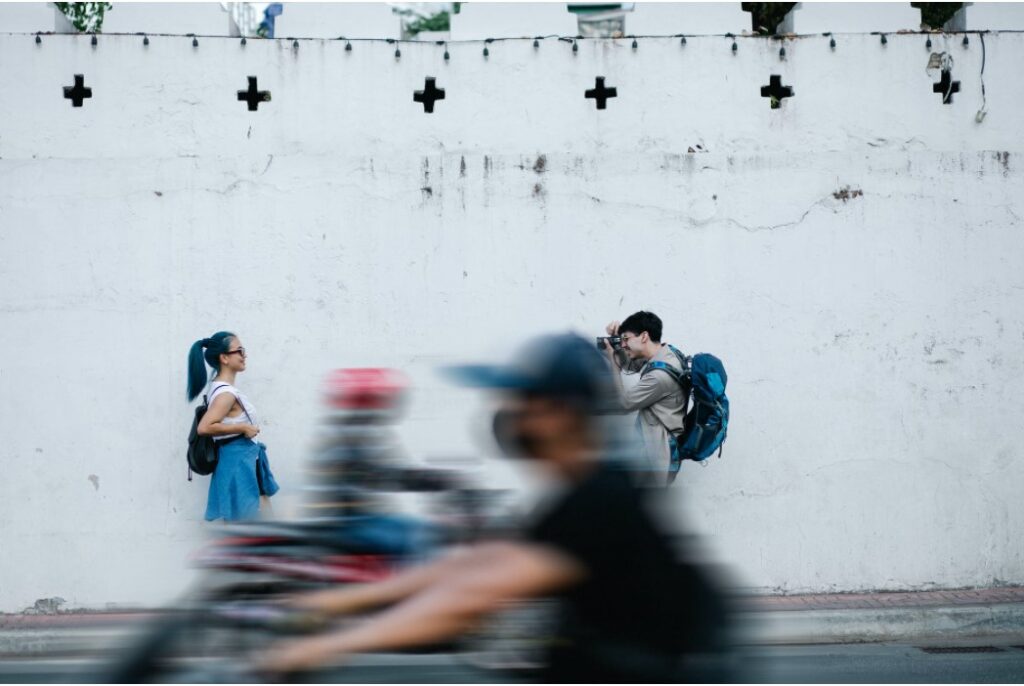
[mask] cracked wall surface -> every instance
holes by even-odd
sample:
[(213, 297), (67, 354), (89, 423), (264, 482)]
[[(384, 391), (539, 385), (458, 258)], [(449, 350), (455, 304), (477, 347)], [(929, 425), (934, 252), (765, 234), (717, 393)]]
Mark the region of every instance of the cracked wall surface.
[[(186, 351), (195, 339), (226, 327), (240, 333), (252, 355), (241, 384), (261, 411), (285, 514), (297, 503), (301, 461), (317, 437), (320, 379), (340, 366), (389, 365), (408, 370), (416, 387), (401, 436), (421, 457), (471, 456), (496, 484), (513, 477), (476, 428), (486, 406), (476, 393), (449, 387), (433, 370), (442, 363), (499, 358), (530, 333), (569, 329), (596, 336), (608, 321), (647, 307), (665, 319), (666, 339), (687, 350), (715, 352), (729, 368), (733, 419), (723, 458), (704, 468), (686, 465), (673, 494), (677, 512), (750, 587), (780, 592), (936, 588), (1024, 582), (1020, 379), (1024, 333), (1021, 170), (1024, 34), (986, 35), (986, 117), (979, 125), (981, 45), (934, 35), (932, 51), (951, 52), (961, 89), (948, 106), (933, 92), (923, 35), (840, 35), (834, 52), (824, 36), (788, 41), (785, 61), (768, 39), (741, 39), (735, 56), (724, 38), (661, 39), (581, 42), (576, 56), (565, 42), (495, 42), (486, 61), (475, 44), (440, 46), (403, 44), (400, 61), (386, 43), (280, 42), (158, 37), (102, 36), (94, 49), (86, 37), (1, 34), (0, 85), (0, 461), (6, 473), (0, 484), (0, 611), (21, 611), (39, 598), (64, 597), (69, 608), (166, 601), (188, 582), (183, 561), (204, 537), (205, 478), (187, 483), (183, 448), (191, 413), (184, 400)], [(235, 97), (251, 74), (274, 96), (252, 113)], [(411, 97), (429, 74), (447, 94), (429, 115)], [(774, 111), (759, 92), (776, 73), (797, 92)], [(603, 111), (582, 96), (597, 74), (619, 90)], [(78, 109), (60, 95), (79, 72), (94, 94)]]

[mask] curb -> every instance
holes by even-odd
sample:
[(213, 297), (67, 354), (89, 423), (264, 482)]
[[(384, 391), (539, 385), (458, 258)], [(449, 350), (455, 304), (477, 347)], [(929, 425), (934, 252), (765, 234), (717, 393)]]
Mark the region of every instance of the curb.
[[(740, 620), (739, 644), (751, 646), (805, 645), (895, 642), (945, 641), (996, 637), (1018, 637), (1024, 642), (1024, 602), (985, 605), (823, 609), (807, 610), (780, 610), (748, 609), (737, 614)], [(0, 618), (0, 658), (39, 658), (51, 656), (85, 656), (109, 648), (128, 638), (153, 615), (146, 612), (114, 615), (67, 615), (24, 617), (11, 616)]]
[(742, 612), (742, 641), (753, 645), (826, 644), (939, 640), (1005, 636), (1024, 636), (1024, 603), (1018, 603), (966, 606), (938, 606), (856, 609)]

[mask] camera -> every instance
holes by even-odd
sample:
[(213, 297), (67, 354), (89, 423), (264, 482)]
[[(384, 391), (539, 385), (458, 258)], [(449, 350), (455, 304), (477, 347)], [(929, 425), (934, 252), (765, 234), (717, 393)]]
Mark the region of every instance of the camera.
[(602, 352), (610, 348), (613, 352), (613, 356), (616, 366), (621, 369), (627, 366), (629, 361), (626, 350), (622, 346), (622, 340), (620, 336), (616, 336), (596, 337), (597, 349)]

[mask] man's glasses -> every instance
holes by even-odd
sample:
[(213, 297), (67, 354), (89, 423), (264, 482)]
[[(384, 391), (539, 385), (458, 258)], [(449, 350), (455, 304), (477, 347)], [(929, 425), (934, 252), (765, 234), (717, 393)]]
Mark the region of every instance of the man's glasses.
[(235, 350), (228, 351), (223, 354), (229, 355), (236, 354), (240, 354), (243, 358), (247, 356), (246, 351), (244, 347), (241, 347)]

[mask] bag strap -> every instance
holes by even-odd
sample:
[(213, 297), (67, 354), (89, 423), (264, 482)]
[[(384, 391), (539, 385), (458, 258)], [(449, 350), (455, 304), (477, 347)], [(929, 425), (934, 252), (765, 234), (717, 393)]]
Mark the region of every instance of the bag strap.
[[(232, 393), (236, 401), (239, 405), (245, 414), (251, 425), (252, 419), (244, 403), (238, 393)], [(231, 388), (233, 385), (225, 383), (212, 390), (214, 392), (220, 388), (224, 388), (226, 387)], [(213, 394), (211, 392), (211, 397)]]
[(692, 357), (687, 356), (674, 346), (668, 343), (667, 346), (670, 350), (677, 358), (680, 364), (683, 374), (688, 375), (692, 374)]
[(674, 346), (668, 345), (671, 351), (675, 354), (681, 365), (681, 369), (677, 369), (667, 363), (659, 361), (651, 361), (647, 363), (641, 373), (642, 376), (648, 369), (662, 370), (669, 374), (673, 379), (681, 388), (684, 394), (684, 400), (683, 417), (689, 412), (691, 395), (693, 391), (692, 384), (692, 375), (691, 358), (684, 355), (677, 349)]
[(649, 369), (660, 369), (667, 372), (681, 385), (692, 374), (692, 358), (688, 357), (676, 348), (670, 344), (665, 344), (676, 357), (680, 364), (680, 368), (677, 369), (666, 363), (661, 361), (652, 360), (647, 362), (641, 370), (641, 376), (646, 373)]
[(212, 397), (213, 394), (217, 389), (225, 387), (230, 386), (230, 384), (224, 383), (218, 386), (213, 387), (209, 393), (203, 395), (203, 399), (204, 405), (209, 405), (208, 397)]
[(685, 373), (666, 363), (661, 361), (650, 361), (645, 367), (644, 373), (648, 370), (660, 370), (665, 371), (678, 383), (683, 387), (687, 376)]
[[(685, 419), (689, 410), (690, 398), (692, 387), (688, 388), (687, 381), (691, 374), (690, 360), (671, 344), (667, 345), (680, 362), (681, 370), (676, 368), (664, 362), (652, 360), (645, 365), (641, 371), (641, 376), (649, 370), (658, 370), (665, 371), (681, 388), (684, 393), (684, 404), (682, 414)], [(657, 414), (652, 412), (655, 419), (665, 430), (674, 441), (683, 435), (685, 428), (677, 433), (668, 427)], [(669, 473), (672, 480), (678, 472), (672, 472), (670, 463)]]

